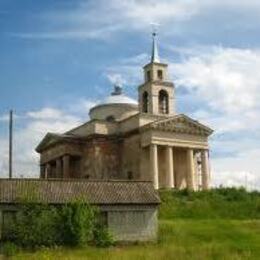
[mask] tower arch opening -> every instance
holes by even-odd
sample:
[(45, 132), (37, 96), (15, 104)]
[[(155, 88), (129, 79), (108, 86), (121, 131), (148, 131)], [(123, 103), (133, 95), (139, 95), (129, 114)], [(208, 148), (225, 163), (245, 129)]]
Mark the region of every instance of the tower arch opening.
[(142, 104), (143, 104), (142, 108), (142, 112), (144, 113), (148, 113), (149, 98), (148, 92), (146, 91), (145, 90), (142, 96)]
[(169, 114), (169, 97), (168, 92), (164, 90), (160, 90), (159, 93), (158, 101), (159, 103), (159, 113), (162, 114)]

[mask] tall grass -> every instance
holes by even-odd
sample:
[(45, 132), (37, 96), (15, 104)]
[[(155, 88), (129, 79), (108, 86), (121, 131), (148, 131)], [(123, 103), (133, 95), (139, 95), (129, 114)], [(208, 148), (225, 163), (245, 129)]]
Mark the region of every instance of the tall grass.
[(78, 248), (68, 248), (46, 249), (33, 253), (23, 253), (13, 258), (21, 260), (26, 259), (52, 259), (77, 260), (81, 259), (130, 260), (172, 260), (205, 260), (209, 259), (224, 260), (235, 260), (260, 259), (260, 194), (256, 192), (249, 193), (242, 189), (229, 189), (216, 189), (205, 192), (171, 191), (160, 191), (162, 203), (160, 207), (159, 216), (159, 242), (154, 244), (148, 243), (121, 247), (119, 246), (107, 249), (99, 249), (94, 247)]
[(209, 191), (191, 192), (186, 190), (180, 191), (170, 191), (164, 190), (160, 191), (160, 195), (162, 203), (160, 207), (159, 216), (162, 219), (186, 218), (199, 219), (260, 219), (260, 192), (248, 192), (244, 189), (228, 188), (220, 188), (218, 189), (213, 189)]

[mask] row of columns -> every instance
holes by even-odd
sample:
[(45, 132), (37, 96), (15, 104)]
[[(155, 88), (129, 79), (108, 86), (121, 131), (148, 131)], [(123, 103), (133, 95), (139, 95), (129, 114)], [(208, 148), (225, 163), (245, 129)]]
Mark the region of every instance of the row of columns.
[[(68, 155), (64, 155), (64, 156), (57, 158), (55, 163), (56, 167), (55, 174), (56, 176), (54, 177), (69, 178), (70, 176), (70, 156)], [(43, 165), (41, 165), (42, 168), (41, 177), (46, 179), (52, 177), (51, 175), (50, 177), (51, 171), (51, 163), (47, 163)]]
[[(187, 188), (191, 190), (196, 190), (196, 185), (195, 181), (196, 177), (196, 173), (194, 157), (194, 150), (188, 147), (187, 152), (187, 174), (186, 178)], [(150, 171), (153, 177), (154, 188), (159, 190), (159, 179), (158, 150), (158, 146), (155, 144), (150, 144)], [(173, 151), (173, 147), (167, 145), (166, 150), (166, 188), (174, 188), (174, 182), (175, 184), (174, 175), (174, 168)], [(209, 188), (209, 165), (208, 150), (201, 150), (201, 165), (202, 189), (205, 190)]]

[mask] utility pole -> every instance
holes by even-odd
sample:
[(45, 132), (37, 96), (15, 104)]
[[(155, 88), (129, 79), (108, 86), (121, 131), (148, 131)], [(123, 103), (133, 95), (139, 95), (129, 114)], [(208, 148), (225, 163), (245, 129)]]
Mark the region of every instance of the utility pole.
[(13, 163), (13, 110), (10, 110), (9, 125), (9, 179), (13, 178), (12, 177)]

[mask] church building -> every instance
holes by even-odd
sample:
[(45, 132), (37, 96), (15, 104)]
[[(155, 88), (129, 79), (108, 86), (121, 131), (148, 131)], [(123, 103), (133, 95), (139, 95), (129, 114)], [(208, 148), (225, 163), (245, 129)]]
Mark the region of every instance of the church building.
[(138, 88), (138, 102), (125, 95), (120, 86), (116, 86), (112, 94), (101, 103), (90, 109), (89, 114), (90, 120), (79, 126), (64, 133), (47, 133), (36, 149), (40, 156), (40, 178), (45, 179), (57, 178), (62, 179), (115, 180), (148, 181), (152, 181), (155, 189), (164, 188), (169, 188), (197, 190), (208, 189), (210, 184), (209, 149), (208, 139), (213, 130), (186, 115), (177, 113), (175, 109), (175, 87), (168, 77), (168, 65), (160, 61), (157, 44), (157, 36), (154, 32), (151, 58), (150, 62), (143, 67), (143, 82)]

